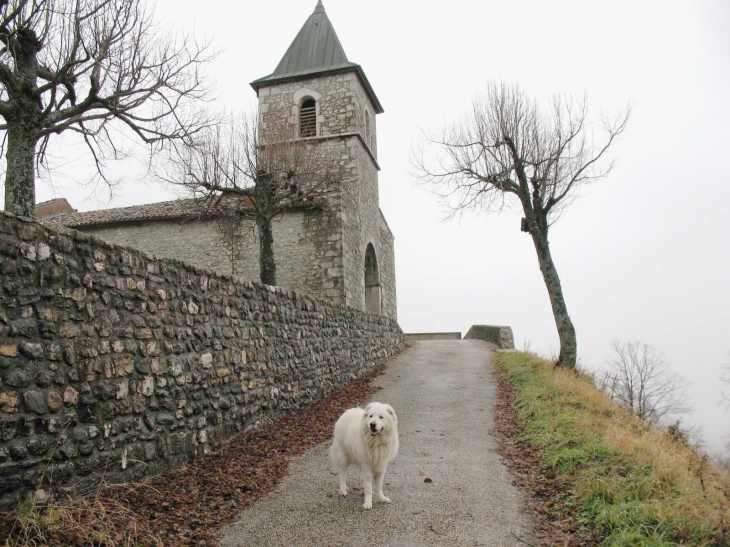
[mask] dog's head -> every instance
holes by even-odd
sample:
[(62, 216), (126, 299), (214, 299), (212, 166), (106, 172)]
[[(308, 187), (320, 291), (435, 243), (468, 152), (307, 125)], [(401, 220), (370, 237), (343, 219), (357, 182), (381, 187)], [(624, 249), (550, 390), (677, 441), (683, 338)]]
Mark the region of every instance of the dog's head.
[(364, 426), (370, 435), (374, 437), (380, 435), (384, 432), (388, 433), (397, 426), (397, 418), (393, 408), (390, 405), (376, 402), (372, 402), (366, 406), (364, 417)]

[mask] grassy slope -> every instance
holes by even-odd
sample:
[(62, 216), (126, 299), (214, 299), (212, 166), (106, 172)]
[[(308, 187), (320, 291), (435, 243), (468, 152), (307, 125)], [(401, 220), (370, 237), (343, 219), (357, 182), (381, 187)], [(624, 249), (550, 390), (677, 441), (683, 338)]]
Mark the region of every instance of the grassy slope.
[(570, 494), (558, 506), (583, 522), (600, 536), (605, 546), (730, 545), (730, 482), (728, 476), (721, 476), (700, 456), (683, 442), (650, 428), (611, 401), (607, 396), (595, 388), (590, 378), (577, 372), (557, 370), (549, 363), (524, 352), (499, 355), (498, 362), (506, 372), (514, 390), (518, 425), (525, 429), (521, 439), (538, 448), (547, 466), (571, 483)]

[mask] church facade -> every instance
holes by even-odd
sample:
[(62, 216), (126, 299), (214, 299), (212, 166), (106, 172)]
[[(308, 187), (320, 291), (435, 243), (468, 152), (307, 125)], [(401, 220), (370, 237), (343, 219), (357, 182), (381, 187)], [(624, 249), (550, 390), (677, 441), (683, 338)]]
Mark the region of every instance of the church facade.
[[(289, 211), (273, 221), (274, 249), (278, 285), (395, 319), (397, 315), (395, 275), (394, 238), (379, 207), (376, 116), (384, 111), (361, 66), (348, 60), (320, 0), (273, 73), (251, 83), (259, 100), (259, 142), (275, 139), (278, 129), (284, 127), (323, 157), (338, 158), (342, 175), (335, 192), (328, 196), (327, 206), (317, 211)], [(253, 222), (233, 229), (222, 222), (214, 207), (197, 200), (191, 199), (99, 211), (57, 214), (52, 221), (93, 234), (113, 243), (135, 247), (162, 257), (176, 258), (199, 266), (258, 280), (258, 249)]]

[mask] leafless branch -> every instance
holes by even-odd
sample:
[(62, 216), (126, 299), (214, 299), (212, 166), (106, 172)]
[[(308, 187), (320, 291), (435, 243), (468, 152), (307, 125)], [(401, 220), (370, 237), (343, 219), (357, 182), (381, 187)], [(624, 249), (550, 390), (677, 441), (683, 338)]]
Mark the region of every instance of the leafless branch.
[(228, 116), (225, 122), (169, 147), (169, 157), (167, 163), (156, 171), (157, 178), (171, 184), (207, 204), (206, 210), (213, 210), (224, 216), (255, 220), (260, 246), (260, 276), (262, 282), (272, 285), (276, 284), (272, 220), (288, 211), (318, 211), (327, 207), (329, 197), (337, 190), (343, 171), (340, 158), (321, 152), (325, 149), (297, 137), (293, 127), (286, 123), (274, 133), (271, 126), (267, 127), (267, 140), (262, 142), (257, 112)]
[(416, 176), (438, 194), (452, 213), (465, 209), (473, 209), (496, 212), (502, 210), (510, 201), (509, 196), (531, 211), (553, 218), (579, 193), (580, 187), (606, 177), (614, 165), (603, 161), (609, 149), (625, 129), (631, 110), (630, 106), (614, 117), (602, 116), (600, 127), (605, 139), (597, 143), (593, 125), (589, 124), (587, 98), (577, 100), (564, 95), (555, 95), (549, 109), (543, 109), (537, 101), (529, 98), (519, 87), (500, 83), (490, 84), (485, 93), (475, 99), (468, 114), (439, 133), (424, 133), (422, 145), (411, 154)]
[[(0, 81), (0, 115), (4, 120), (0, 130), (15, 135), (8, 146), (21, 141), (26, 149), (41, 141), (41, 153), (33, 159), (43, 164), (52, 137), (68, 130), (81, 134), (93, 158), (101, 178), (109, 182), (104, 172), (107, 159), (118, 159), (117, 152), (124, 148), (112, 141), (126, 141), (132, 135), (154, 152), (165, 141), (187, 139), (215, 123), (217, 118), (197, 108), (200, 100), (211, 99), (211, 88), (204, 68), (215, 55), (208, 41), (200, 42), (190, 35), (162, 31), (155, 22), (152, 11), (140, 0), (9, 0), (0, 4)], [(7, 178), (11, 186), (32, 184), (32, 169), (25, 167), (27, 159), (23, 158), (23, 169), (8, 169)], [(112, 134), (106, 127), (113, 122), (119, 129)]]

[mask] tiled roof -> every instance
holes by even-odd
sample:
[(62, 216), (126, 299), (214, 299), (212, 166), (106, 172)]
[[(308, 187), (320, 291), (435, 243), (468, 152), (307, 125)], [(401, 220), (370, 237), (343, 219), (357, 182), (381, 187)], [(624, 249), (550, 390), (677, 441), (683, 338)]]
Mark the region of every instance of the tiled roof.
[[(223, 212), (223, 207), (205, 199), (183, 199), (128, 207), (74, 213), (53, 216), (49, 221), (69, 227), (83, 227), (135, 222), (169, 220), (193, 220), (201, 218), (209, 218), (218, 216)], [(244, 198), (246, 203), (250, 208), (250, 202), (248, 198)]]

